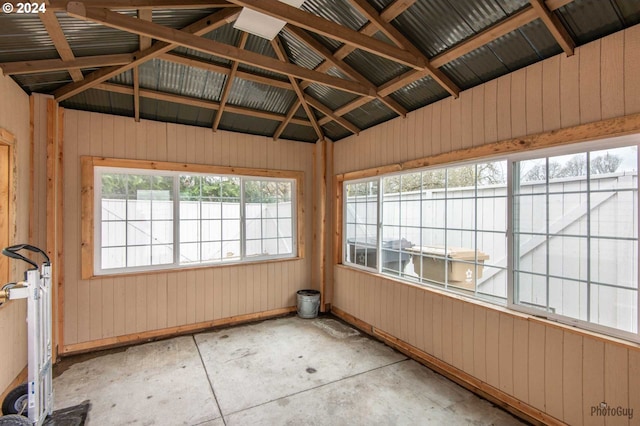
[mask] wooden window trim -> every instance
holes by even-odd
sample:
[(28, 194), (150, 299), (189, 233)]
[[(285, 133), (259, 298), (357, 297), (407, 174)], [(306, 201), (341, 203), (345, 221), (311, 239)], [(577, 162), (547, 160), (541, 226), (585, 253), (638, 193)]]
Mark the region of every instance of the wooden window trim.
[[(142, 275), (180, 271), (198, 268), (213, 268), (231, 266), (230, 264), (206, 264), (194, 267), (175, 268), (138, 272), (101, 275), (94, 275), (94, 207), (95, 203), (94, 178), (95, 167), (108, 167), (194, 173), (234, 175), (257, 177), (295, 179), (296, 183), (297, 256), (293, 258), (256, 261), (258, 263), (304, 259), (305, 247), (304, 234), (305, 230), (304, 221), (304, 172), (300, 171), (262, 169), (191, 164), (156, 161), (121, 159), (87, 156), (81, 156), (81, 279), (103, 278), (117, 276)], [(248, 262), (233, 263), (233, 266), (241, 265)]]

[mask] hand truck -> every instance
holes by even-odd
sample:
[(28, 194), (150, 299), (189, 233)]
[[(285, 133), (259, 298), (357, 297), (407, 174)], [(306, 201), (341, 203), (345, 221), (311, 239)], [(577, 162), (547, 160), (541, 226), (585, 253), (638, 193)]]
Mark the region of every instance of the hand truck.
[[(2, 404), (2, 410), (5, 416), (0, 418), (0, 425), (42, 425), (53, 410), (52, 361), (52, 309), (51, 266), (50, 259), (44, 251), (36, 247), (26, 244), (21, 244), (8, 247), (2, 250), (2, 255), (28, 263), (33, 267), (25, 271), (25, 281), (5, 284), (0, 291), (0, 306), (8, 300), (27, 299), (28, 353), (28, 383), (20, 385), (9, 392)], [(19, 253), (24, 250), (42, 255), (45, 259), (41, 265)]]

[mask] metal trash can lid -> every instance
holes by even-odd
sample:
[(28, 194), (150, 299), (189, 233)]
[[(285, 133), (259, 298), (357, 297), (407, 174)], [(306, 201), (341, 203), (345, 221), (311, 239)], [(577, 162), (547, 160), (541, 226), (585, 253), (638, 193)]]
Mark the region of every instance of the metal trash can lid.
[(306, 296), (310, 296), (319, 295), (321, 291), (309, 289), (298, 290), (297, 293), (299, 295)]

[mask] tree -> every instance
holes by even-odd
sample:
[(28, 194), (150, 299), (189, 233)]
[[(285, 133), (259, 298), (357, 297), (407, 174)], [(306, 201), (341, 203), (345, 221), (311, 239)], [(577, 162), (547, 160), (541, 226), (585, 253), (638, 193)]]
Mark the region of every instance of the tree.
[(622, 158), (620, 156), (613, 154), (613, 155), (607, 152), (606, 154), (596, 157), (591, 160), (591, 174), (601, 174), (612, 173), (616, 171), (619, 167), (622, 162)]

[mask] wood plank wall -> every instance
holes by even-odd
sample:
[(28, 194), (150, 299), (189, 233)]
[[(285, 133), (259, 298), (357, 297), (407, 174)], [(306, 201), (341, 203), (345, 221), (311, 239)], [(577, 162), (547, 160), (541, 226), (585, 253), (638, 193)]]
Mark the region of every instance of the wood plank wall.
[[(640, 351), (637, 345), (622, 345), (480, 305), (407, 284), (336, 265), (333, 305), (350, 315), (396, 337), (559, 420), (570, 424), (605, 425), (605, 417), (590, 416), (590, 407), (604, 401), (611, 406), (631, 407), (635, 409), (632, 421), (625, 417), (606, 417), (606, 424), (640, 424)], [(579, 48), (571, 58), (562, 54), (463, 92), (458, 100), (449, 98), (411, 113), (404, 119), (396, 119), (335, 144), (334, 174), (386, 165), (493, 142), (640, 112), (640, 24)]]
[[(29, 203), (30, 181), (29, 168), (30, 154), (30, 142), (29, 119), (30, 113), (29, 98), (10, 77), (0, 76), (0, 127), (12, 133), (15, 138), (16, 182), (16, 233), (14, 242), (27, 242), (29, 235)], [(0, 346), (0, 395), (23, 369), (27, 364), (26, 347), (26, 300), (9, 302), (0, 308), (0, 335), (2, 339)], [(22, 279), (25, 268), (20, 262), (10, 261), (11, 280), (18, 280)]]
[(299, 289), (310, 287), (311, 265), (311, 244), (306, 244), (305, 259), (234, 266), (214, 267), (123, 277), (114, 277), (80, 280), (80, 156), (84, 155), (270, 169), (300, 170), (305, 172), (305, 204), (306, 241), (312, 241), (312, 196), (313, 144), (277, 141), (261, 137), (194, 127), (141, 120), (138, 124), (131, 118), (69, 110), (65, 110), (64, 129), (64, 248), (64, 352), (100, 346), (122, 336), (133, 338), (150, 333), (161, 334), (164, 328), (173, 332), (182, 328), (228, 318), (296, 306), (295, 292)]

